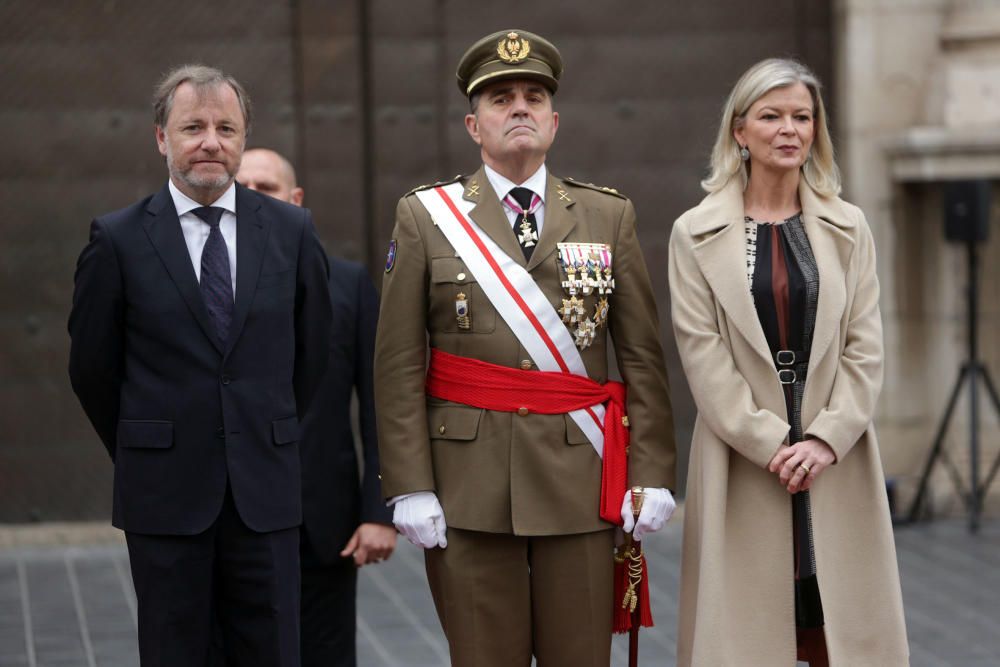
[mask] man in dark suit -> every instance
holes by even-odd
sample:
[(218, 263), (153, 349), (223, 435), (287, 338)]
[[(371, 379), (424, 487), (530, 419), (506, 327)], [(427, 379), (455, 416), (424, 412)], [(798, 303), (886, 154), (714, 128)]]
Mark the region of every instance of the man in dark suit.
[(299, 525), (303, 519), (298, 425), (324, 374), (332, 317), (327, 279), (327, 264), (308, 211), (255, 193), (234, 183), (250, 124), (250, 105), (242, 85), (221, 71), (203, 66), (184, 66), (165, 75), (154, 98), (155, 138), (169, 169), (169, 183), (155, 195), (92, 221), (90, 241), (79, 258), (69, 330), (71, 335), (70, 374), (74, 390), (115, 463), (113, 524), (125, 531), (138, 603), (140, 657), (143, 667), (200, 666), (210, 661), (213, 617), (219, 621), (229, 665), (299, 666)]
[[(329, 367), (303, 425), (301, 448), (303, 467), (303, 500), (304, 520), (300, 548), (302, 585), (301, 632), (302, 661), (305, 667), (353, 667), (356, 663), (356, 567), (388, 559), (395, 546), (396, 530), (391, 526), (392, 514), (383, 501), (380, 485), (373, 389), (374, 341), (378, 315), (378, 298), (371, 280), (362, 265), (329, 256), (331, 301), (337, 326), (331, 333)], [(272, 150), (259, 148), (246, 151), (236, 180), (247, 187), (300, 206), (305, 193), (297, 184), (294, 169), (287, 159)], [(357, 392), (364, 469), (360, 484), (350, 413), (352, 390)]]

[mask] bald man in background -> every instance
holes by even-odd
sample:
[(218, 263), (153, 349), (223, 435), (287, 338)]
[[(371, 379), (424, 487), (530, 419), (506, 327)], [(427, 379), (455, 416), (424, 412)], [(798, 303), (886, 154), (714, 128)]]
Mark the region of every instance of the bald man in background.
[[(356, 602), (356, 567), (388, 559), (395, 547), (396, 532), (391, 523), (391, 511), (384, 506), (379, 478), (372, 372), (378, 305), (376, 290), (362, 265), (330, 256), (330, 285), (334, 326), (331, 337), (329, 367), (305, 419), (300, 446), (303, 480), (303, 524), (301, 532), (301, 635), (303, 667), (353, 667), (356, 663), (355, 634)], [(297, 186), (294, 168), (283, 156), (269, 149), (246, 150), (236, 180), (251, 189), (301, 207), (305, 191)], [(364, 468), (361, 480), (350, 419), (351, 390), (357, 391)]]
[(277, 152), (264, 148), (256, 148), (245, 151), (237, 176), (238, 182), (251, 189), (298, 206), (302, 206), (305, 191), (297, 185), (296, 174), (290, 162)]

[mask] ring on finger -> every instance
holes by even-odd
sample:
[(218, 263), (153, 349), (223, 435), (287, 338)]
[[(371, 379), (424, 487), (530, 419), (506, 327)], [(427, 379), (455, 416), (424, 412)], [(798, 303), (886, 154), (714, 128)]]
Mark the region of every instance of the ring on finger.
[(802, 469), (807, 475), (810, 474), (810, 467), (803, 463), (799, 464), (798, 468)]

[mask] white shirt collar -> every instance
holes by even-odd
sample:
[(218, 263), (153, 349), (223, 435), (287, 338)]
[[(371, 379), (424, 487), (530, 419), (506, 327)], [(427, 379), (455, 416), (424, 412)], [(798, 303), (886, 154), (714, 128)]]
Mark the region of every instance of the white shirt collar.
[(529, 189), (540, 197), (544, 205), (547, 176), (547, 172), (544, 162), (536, 172), (521, 184), (516, 184), (497, 172), (487, 165), (484, 164), (484, 170), (491, 185), (497, 193), (498, 198), (502, 201), (507, 194), (515, 187), (524, 187)]
[[(179, 190), (175, 185), (172, 180), (168, 180), (168, 187), (177, 212), (178, 218), (196, 208), (200, 208), (202, 204), (196, 202)], [(218, 199), (209, 206), (220, 207), (234, 215), (236, 214), (236, 206), (235, 197), (236, 187), (234, 182), (230, 186)]]

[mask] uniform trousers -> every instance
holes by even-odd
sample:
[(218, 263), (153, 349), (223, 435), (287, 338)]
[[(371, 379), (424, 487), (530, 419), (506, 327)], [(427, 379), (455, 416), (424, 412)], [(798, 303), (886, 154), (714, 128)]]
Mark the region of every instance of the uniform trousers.
[(198, 667), (223, 664), (233, 667), (299, 667), (299, 527), (259, 533), (243, 524), (228, 488), (219, 516), (210, 528), (196, 535), (151, 535), (125, 532), (137, 599), (139, 647), (141, 667)]
[(337, 558), (333, 563), (326, 562), (319, 556), (309, 540), (307, 530), (303, 530), (300, 549), (301, 567), (301, 647), (303, 667), (356, 667), (356, 606), (357, 570), (352, 558)]
[(529, 667), (534, 653), (539, 667), (606, 667), (610, 663), (613, 592), (613, 530), (554, 536), (519, 536), (447, 528), (448, 547), (425, 550), (426, 569), (433, 598), (449, 645), (452, 667)]

